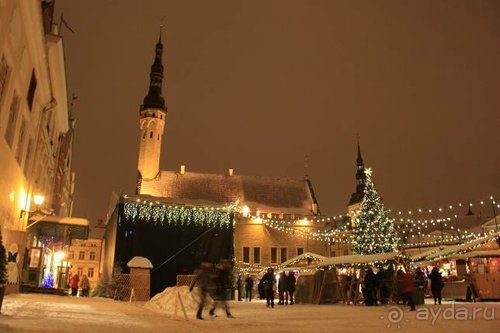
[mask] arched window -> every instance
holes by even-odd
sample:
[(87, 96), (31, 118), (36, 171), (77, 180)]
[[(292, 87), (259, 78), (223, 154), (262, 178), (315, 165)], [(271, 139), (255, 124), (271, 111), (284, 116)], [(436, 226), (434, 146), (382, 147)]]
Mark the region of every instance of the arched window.
[(146, 131), (144, 131), (142, 137), (144, 140), (146, 136)]
[(153, 131), (150, 131), (150, 138), (153, 138)]
[(157, 140), (160, 140), (160, 135), (158, 133), (157, 137)]

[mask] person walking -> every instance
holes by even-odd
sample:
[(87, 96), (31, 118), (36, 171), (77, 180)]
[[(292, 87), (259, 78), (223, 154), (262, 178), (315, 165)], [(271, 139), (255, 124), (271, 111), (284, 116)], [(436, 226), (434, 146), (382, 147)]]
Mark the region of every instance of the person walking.
[(288, 286), (287, 288), (288, 278), (283, 270), (283, 272), (279, 275), (278, 286), (279, 305), (288, 305), (288, 297), (287, 292)]
[(195, 272), (196, 276), (192, 282), (189, 289), (191, 293), (195, 285), (199, 286), (200, 291), (200, 295), (197, 313), (196, 318), (203, 321), (202, 313), (205, 306), (208, 293), (211, 287), (212, 275), (211, 277), (212, 271), (212, 263), (205, 261), (201, 263), (200, 268)]
[(78, 291), (79, 283), (80, 279), (78, 273), (76, 273), (76, 274), (72, 276), (70, 280), (71, 294), (72, 296), (76, 296), (78, 295)]
[(400, 289), (405, 299), (410, 307), (410, 311), (416, 311), (415, 304), (413, 297), (413, 293), (415, 290), (414, 280), (412, 276), (408, 273), (404, 273), (402, 270), (398, 270), (397, 274), (398, 276), (398, 281), (400, 285)]
[(215, 311), (218, 306), (222, 307), (225, 311), (227, 318), (234, 318), (230, 311), (229, 305), (227, 301), (228, 294), (231, 289), (232, 283), (231, 285), (230, 261), (225, 260), (218, 265), (217, 270), (215, 285), (216, 285), (216, 290), (215, 301), (209, 313), (210, 317), (216, 317)]
[(295, 273), (292, 271), (290, 271), (288, 277), (287, 286), (287, 290), (290, 302), (290, 306), (294, 304), (294, 295), (296, 288), (296, 280)]
[(248, 276), (245, 280), (245, 287), (246, 293), (245, 297), (248, 302), (251, 302), (252, 298), (252, 294), (254, 283), (254, 282), (251, 276)]
[(429, 274), (429, 278), (431, 281), (431, 288), (433, 296), (434, 302), (434, 304), (438, 304), (441, 305), (442, 299), (441, 293), (444, 286), (442, 276), (437, 267), (434, 267), (432, 270), (430, 276)]
[(275, 308), (274, 307), (274, 293), (276, 281), (276, 277), (275, 277), (273, 268), (268, 268), (267, 272), (263, 277), (261, 281), (263, 282), (264, 286), (264, 290), (266, 298), (267, 307)]
[(257, 288), (259, 295), (259, 299), (262, 300), (266, 299), (265, 288), (264, 280), (260, 279), (258, 285), (257, 284)]
[(88, 278), (87, 275), (83, 275), (80, 283), (81, 291), (81, 296), (84, 297), (88, 297), (89, 295), (90, 283)]
[(383, 267), (380, 267), (376, 275), (377, 282), (379, 294), (380, 303), (384, 305), (389, 303), (388, 302), (389, 298), (388, 293), (388, 287), (386, 279), (386, 273)]

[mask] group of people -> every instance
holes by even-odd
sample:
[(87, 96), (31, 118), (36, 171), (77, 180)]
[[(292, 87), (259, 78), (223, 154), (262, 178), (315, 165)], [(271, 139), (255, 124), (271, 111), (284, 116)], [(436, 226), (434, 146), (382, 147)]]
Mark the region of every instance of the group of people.
[[(411, 311), (415, 311), (417, 289), (422, 289), (422, 292), (418, 294), (423, 297), (428, 286), (428, 278), (430, 281), (430, 285), (435, 304), (441, 304), (442, 299), (441, 292), (444, 286), (442, 275), (437, 267), (434, 267), (429, 275), (427, 275), (418, 267), (413, 274), (400, 269), (396, 273), (396, 287), (394, 290), (397, 294), (395, 298), (400, 300), (405, 304), (409, 305)], [(368, 268), (365, 272), (363, 284), (363, 293), (366, 306), (377, 306), (380, 299), (380, 304), (387, 304), (393, 291), (393, 265), (391, 263), (386, 270), (382, 267), (379, 268), (377, 273), (375, 274), (372, 268)]]
[(234, 318), (230, 311), (227, 301), (229, 297), (232, 288), (231, 277), (231, 261), (225, 260), (216, 265), (209, 262), (202, 262), (200, 268), (196, 273), (196, 276), (190, 286), (190, 290), (191, 292), (196, 284), (199, 287), (201, 292), (196, 319), (203, 320), (202, 314), (206, 304), (208, 294), (214, 299), (214, 303), (208, 312), (211, 317), (216, 317), (215, 310), (219, 307), (223, 308), (228, 318)]
[(278, 294), (279, 305), (294, 305), (294, 296), (296, 288), (296, 278), (294, 272), (290, 271), (287, 275), (284, 271), (279, 274), (279, 278), (277, 280), (273, 268), (268, 268), (267, 272), (266, 272), (260, 281), (258, 287), (259, 294), (261, 299), (266, 299), (267, 308), (268, 307), (274, 308), (274, 297), (277, 288)]
[(80, 296), (83, 297), (87, 297), (89, 296), (90, 286), (90, 282), (87, 276), (85, 275), (84, 274), (80, 280), (79, 273), (75, 274), (70, 278), (69, 283), (71, 290), (71, 295), (73, 296), (77, 296), (79, 287), (81, 288)]

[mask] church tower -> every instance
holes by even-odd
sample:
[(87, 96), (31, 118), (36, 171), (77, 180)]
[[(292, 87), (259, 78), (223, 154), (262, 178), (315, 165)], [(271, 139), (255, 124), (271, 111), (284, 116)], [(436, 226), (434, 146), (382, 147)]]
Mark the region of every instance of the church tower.
[(350, 200), (348, 204), (348, 213), (354, 221), (355, 216), (355, 212), (360, 208), (364, 197), (364, 192), (366, 184), (366, 179), (364, 162), (362, 157), (358, 138), (357, 151), (357, 159), (356, 182), (356, 190), (351, 196)]
[(162, 95), (162, 85), (164, 68), (162, 62), (163, 45), (161, 38), (161, 29), (159, 39), (155, 48), (155, 56), (154, 61), (151, 67), (149, 88), (148, 93), (144, 99), (140, 109), (140, 139), (138, 163), (138, 176), (137, 193), (140, 193), (140, 186), (143, 179), (146, 180), (157, 178), (160, 170), (159, 166), (160, 164), (161, 146), (167, 114), (167, 109), (165, 105), (165, 101)]

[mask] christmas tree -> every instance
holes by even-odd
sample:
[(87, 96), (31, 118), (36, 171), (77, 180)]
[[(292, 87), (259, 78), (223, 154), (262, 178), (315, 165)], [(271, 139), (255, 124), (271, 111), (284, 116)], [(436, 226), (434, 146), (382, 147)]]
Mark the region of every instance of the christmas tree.
[(0, 286), (4, 286), (7, 282), (7, 257), (6, 250), (3, 244), (2, 235), (0, 229)]
[(373, 254), (391, 252), (398, 250), (399, 237), (395, 230), (393, 222), (389, 217), (388, 213), (384, 208), (382, 201), (374, 186), (371, 175), (372, 171), (369, 168), (365, 170), (366, 179), (366, 183), (364, 191), (364, 196), (361, 207), (356, 216), (356, 223), (352, 231), (352, 236), (353, 252), (359, 254)]
[(42, 287), (47, 288), (53, 288), (54, 286), (54, 281), (52, 272), (50, 272), (43, 278), (42, 283)]

